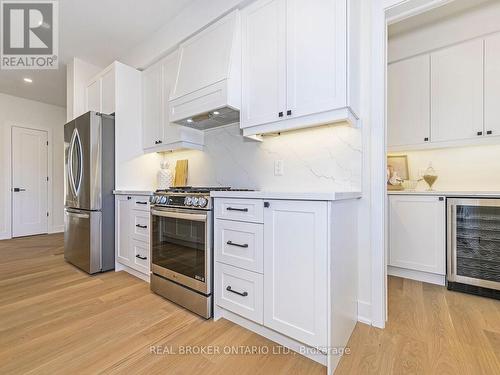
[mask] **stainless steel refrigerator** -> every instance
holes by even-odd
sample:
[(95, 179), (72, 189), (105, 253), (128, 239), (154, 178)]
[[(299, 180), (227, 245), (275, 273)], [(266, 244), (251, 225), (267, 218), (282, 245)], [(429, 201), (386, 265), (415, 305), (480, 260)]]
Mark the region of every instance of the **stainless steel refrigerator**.
[(115, 136), (114, 117), (90, 111), (82, 115), (64, 126), (65, 162), (65, 211), (64, 254), (66, 261), (91, 274), (114, 269), (114, 199), (113, 195), (115, 176)]

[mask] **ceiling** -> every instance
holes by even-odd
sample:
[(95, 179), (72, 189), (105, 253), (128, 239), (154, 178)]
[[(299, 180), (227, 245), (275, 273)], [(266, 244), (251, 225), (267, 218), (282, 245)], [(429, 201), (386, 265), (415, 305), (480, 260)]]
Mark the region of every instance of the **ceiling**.
[(389, 37), (400, 35), (436, 22), (442, 21), (444, 18), (456, 16), (463, 13), (478, 7), (488, 5), (496, 2), (499, 0), (453, 0), (441, 6), (419, 14), (415, 16), (408, 18), (390, 25), (388, 32)]
[[(59, 70), (0, 70), (0, 92), (59, 106), (66, 106), (66, 63), (70, 61), (72, 57), (77, 57), (95, 65), (105, 67), (137, 45), (180, 13), (192, 0), (65, 0), (59, 2)], [(23, 81), (24, 76), (32, 79), (34, 83), (28, 84)]]

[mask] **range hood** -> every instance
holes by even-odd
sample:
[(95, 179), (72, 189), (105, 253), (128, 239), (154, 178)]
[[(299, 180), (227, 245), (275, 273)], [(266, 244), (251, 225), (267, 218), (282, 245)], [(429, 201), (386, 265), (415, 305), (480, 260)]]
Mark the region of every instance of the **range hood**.
[(200, 130), (204, 130), (223, 125), (239, 122), (239, 113), (241, 102), (241, 48), (239, 11), (234, 11), (180, 45), (179, 54), (179, 60), (175, 84), (169, 99), (170, 122)]

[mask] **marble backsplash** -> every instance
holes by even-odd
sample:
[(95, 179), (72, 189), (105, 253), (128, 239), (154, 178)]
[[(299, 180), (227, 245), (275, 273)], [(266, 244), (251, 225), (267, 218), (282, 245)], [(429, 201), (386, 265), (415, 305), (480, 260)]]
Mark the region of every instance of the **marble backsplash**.
[[(188, 184), (194, 186), (227, 186), (260, 190), (277, 191), (361, 191), (361, 165), (362, 161), (361, 142), (361, 130), (347, 126), (329, 125), (310, 129), (265, 136), (263, 143), (242, 138), (238, 123), (206, 131), (204, 152), (191, 150), (163, 153), (163, 158), (169, 162), (170, 169), (174, 169), (176, 160), (189, 159), (188, 176)], [(275, 160), (282, 160), (284, 164), (284, 176), (275, 176), (274, 171)]]

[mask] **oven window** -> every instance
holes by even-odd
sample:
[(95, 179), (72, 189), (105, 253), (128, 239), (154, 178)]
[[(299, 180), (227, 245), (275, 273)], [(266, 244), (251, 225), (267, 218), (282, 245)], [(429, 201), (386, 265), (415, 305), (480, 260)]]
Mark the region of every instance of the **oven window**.
[(152, 249), (153, 263), (156, 265), (197, 280), (205, 282), (205, 252), (206, 230), (204, 222), (194, 221), (189, 220), (152, 215), (152, 229), (153, 227)]

